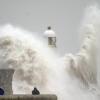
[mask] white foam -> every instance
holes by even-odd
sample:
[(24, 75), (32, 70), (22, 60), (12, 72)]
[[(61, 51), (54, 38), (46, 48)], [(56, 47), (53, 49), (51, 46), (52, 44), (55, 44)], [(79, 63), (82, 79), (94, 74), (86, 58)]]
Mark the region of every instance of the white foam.
[[(13, 90), (14, 94), (31, 94), (31, 92), (34, 86), (36, 86), (40, 91), (40, 92), (44, 94), (44, 93), (48, 94), (48, 93), (52, 94), (56, 94), (58, 96), (58, 100), (81, 100), (99, 100), (99, 89), (97, 89), (96, 74), (96, 63), (95, 38), (96, 38), (94, 33), (95, 33), (94, 29), (98, 27), (97, 26), (96, 22), (94, 25), (94, 20), (93, 23), (84, 23), (83, 27), (85, 27), (82, 31), (82, 32), (87, 33), (87, 29), (89, 32), (89, 34), (85, 35), (85, 38), (81, 49), (78, 54), (74, 55), (68, 55), (67, 53), (67, 57), (63, 58), (59, 58), (57, 54), (55, 54), (52, 50), (47, 47), (43, 40), (31, 33), (20, 28), (17, 28), (13, 26), (8, 24), (9, 25), (1, 26), (0, 29), (0, 68), (13, 68), (15, 69), (15, 73), (13, 79)], [(90, 14), (88, 15), (94, 14), (89, 9)], [(92, 8), (94, 12), (95, 7), (93, 5)], [(98, 16), (97, 12), (96, 12), (96, 19)], [(69, 72), (69, 68), (70, 70), (70, 75)], [(96, 11), (98, 11), (97, 7)], [(87, 16), (86, 19), (88, 18)], [(85, 32), (83, 31), (86, 30)]]

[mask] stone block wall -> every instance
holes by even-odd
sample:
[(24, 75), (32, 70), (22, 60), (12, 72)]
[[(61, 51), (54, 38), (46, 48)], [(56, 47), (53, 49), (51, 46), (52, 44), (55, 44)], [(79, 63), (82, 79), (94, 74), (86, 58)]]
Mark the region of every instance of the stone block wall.
[(12, 80), (14, 72), (14, 69), (0, 69), (0, 88), (2, 88), (4, 90), (5, 94), (5, 95), (9, 95), (13, 94), (12, 87)]
[(57, 100), (57, 96), (55, 95), (3, 95), (5, 96), (0, 96), (0, 100)]

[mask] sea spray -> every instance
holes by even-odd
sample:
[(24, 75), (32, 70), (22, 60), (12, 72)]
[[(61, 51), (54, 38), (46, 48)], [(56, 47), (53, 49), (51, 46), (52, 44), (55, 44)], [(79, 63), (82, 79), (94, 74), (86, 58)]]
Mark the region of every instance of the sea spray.
[[(96, 24), (91, 26), (89, 22), (88, 24), (83, 24), (89, 27), (84, 28), (83, 32), (84, 34), (84, 30), (86, 30), (85, 34), (89, 28), (89, 34), (85, 36), (85, 37), (81, 50), (75, 56), (71, 54), (69, 56), (67, 53), (67, 57), (63, 58), (58, 57), (58, 55), (54, 53), (51, 49), (47, 47), (43, 40), (36, 36), (32, 33), (24, 30), (20, 28), (15, 27), (11, 25), (7, 25), (3, 26), (0, 27), (0, 68), (14, 68), (15, 72), (13, 78), (13, 90), (14, 94), (31, 94), (32, 91), (35, 85), (38, 89), (39, 89), (41, 94), (55, 94), (58, 96), (58, 100), (81, 100), (99, 100), (99, 91), (96, 86), (97, 82), (96, 75), (95, 52), (96, 54), (95, 47), (95, 31), (91, 31), (91, 27), (93, 27), (93, 30), (95, 30), (95, 26), (97, 28)], [(87, 87), (85, 88), (81, 88), (81, 84), (85, 86)], [(94, 84), (90, 86), (93, 88), (87, 88), (92, 84)], [(94, 6), (93, 9), (94, 11)], [(91, 12), (92, 14), (92, 9)]]
[(66, 100), (66, 98), (70, 100), (74, 100), (75, 99), (80, 100), (80, 98), (84, 100), (96, 100), (96, 98), (94, 94), (88, 91), (86, 91), (81, 89), (76, 81), (76, 79), (72, 79), (68, 73), (67, 73), (65, 64), (63, 59), (58, 57), (56, 54), (54, 54), (52, 50), (45, 46), (45, 43), (34, 35), (31, 34), (31, 33), (19, 28), (14, 27), (10, 25), (5, 25), (7, 26), (2, 26), (0, 29), (1, 34), (0, 35), (0, 64), (1, 64), (0, 68), (14, 68), (15, 70), (15, 72), (13, 78), (13, 90), (14, 94), (31, 94), (32, 91), (34, 86), (35, 86), (40, 90), (41, 94), (55, 94), (58, 96), (58, 100)]
[[(0, 40), (0, 56), (1, 68), (14, 68), (16, 70), (14, 75), (14, 79), (13, 83), (17, 85), (17, 89), (15, 85), (14, 87), (14, 93), (31, 93), (32, 88), (35, 86), (37, 86), (39, 89), (40, 87), (42, 88), (46, 82), (46, 73), (50, 71), (47, 71), (48, 68), (45, 66), (49, 65), (48, 62), (49, 59), (54, 59), (54, 55), (53, 58), (47, 57), (46, 56), (51, 53), (47, 50), (47, 46), (46, 48), (45, 43), (44, 44), (39, 41), (40, 38), (37, 39), (35, 35), (34, 37), (30, 32), (27, 32), (19, 28), (14, 28), (14, 27), (10, 25), (5, 25), (7, 26), (2, 27), (0, 31), (1, 31)], [(53, 63), (55, 62), (50, 62)], [(22, 85), (25, 84), (24, 86)]]
[(96, 63), (96, 39), (94, 34), (97, 32), (93, 30), (95, 28), (91, 25), (87, 25), (89, 26), (86, 26), (85, 30), (86, 30), (87, 27), (88, 32), (87, 30), (87, 32), (85, 31), (86, 37), (85, 35), (85, 37), (81, 48), (79, 52), (80, 53), (78, 53), (75, 55), (70, 55), (72, 54), (65, 56), (69, 58), (66, 59), (69, 59), (70, 57), (69, 63), (69, 67), (68, 65), (69, 71), (69, 73), (73, 74), (73, 76), (75, 76), (83, 82), (81, 83), (84, 83), (86, 85), (95, 84), (96, 86), (97, 82), (97, 71), (95, 70), (97, 70), (96, 66), (97, 68)]
[[(98, 74), (97, 73), (99, 68), (97, 66), (97, 37), (100, 31), (99, 26), (100, 28), (100, 9), (96, 6), (98, 5), (94, 5), (94, 6), (87, 7), (86, 12), (85, 10), (85, 15), (82, 21), (82, 24), (80, 29), (83, 37), (83, 43), (80, 50), (76, 55), (70, 54), (66, 54), (66, 70), (70, 75), (72, 77), (78, 79), (78, 83), (80, 83), (81, 81), (82, 88), (84, 87), (85, 89), (90, 90), (95, 94), (99, 94), (97, 95), (100, 96), (100, 91), (98, 85), (99, 85), (97, 77)], [(94, 91), (96, 92), (93, 92)]]

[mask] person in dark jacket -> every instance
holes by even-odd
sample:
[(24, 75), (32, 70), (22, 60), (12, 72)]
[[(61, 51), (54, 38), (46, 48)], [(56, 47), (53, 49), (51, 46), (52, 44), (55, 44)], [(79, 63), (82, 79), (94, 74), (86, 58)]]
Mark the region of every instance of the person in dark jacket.
[(41, 93), (39, 91), (35, 86), (33, 92), (32, 90), (32, 95), (39, 95)]
[(0, 95), (4, 95), (4, 91), (1, 87), (0, 90)]

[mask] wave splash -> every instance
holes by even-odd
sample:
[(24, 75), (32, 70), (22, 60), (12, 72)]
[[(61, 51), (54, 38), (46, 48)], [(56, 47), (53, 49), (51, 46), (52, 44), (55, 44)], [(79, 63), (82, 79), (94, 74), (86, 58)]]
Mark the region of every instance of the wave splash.
[(82, 46), (80, 50), (76, 55), (68, 54), (67, 53), (63, 60), (63, 58), (61, 58), (51, 50), (46, 45), (43, 40), (29, 32), (19, 28), (14, 27), (10, 25), (1, 26), (0, 29), (0, 68), (11, 68), (15, 69), (15, 72), (13, 78), (13, 90), (14, 94), (31, 94), (33, 87), (35, 86), (39, 89), (42, 94), (55, 94), (57, 95), (59, 100), (67, 100), (65, 99), (72, 100), (76, 99), (79, 100), (90, 100), (99, 100), (100, 96), (98, 86), (96, 58), (96, 35), (99, 31), (99, 27), (100, 11), (96, 6), (90, 6), (86, 11), (85, 17), (82, 24), (81, 32), (84, 33), (84, 39)]

